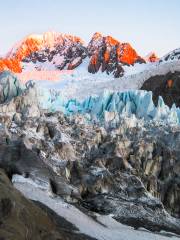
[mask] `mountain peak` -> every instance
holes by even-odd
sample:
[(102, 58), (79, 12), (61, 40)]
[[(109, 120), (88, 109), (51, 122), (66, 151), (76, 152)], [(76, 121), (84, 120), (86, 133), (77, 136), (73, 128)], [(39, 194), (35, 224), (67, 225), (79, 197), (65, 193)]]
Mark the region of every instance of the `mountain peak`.
[(155, 62), (159, 60), (159, 58), (156, 54), (155, 52), (151, 52), (145, 56), (144, 59), (148, 62)]
[(71, 35), (58, 33), (58, 32), (51, 31), (40, 34), (31, 34), (27, 36), (21, 41), (14, 46), (9, 53), (8, 52), (7, 58), (11, 58), (15, 55), (20, 53), (20, 55), (24, 55), (21, 57), (25, 57), (27, 56), (32, 52), (40, 50), (46, 47), (53, 47), (59, 44), (59, 45), (64, 43), (64, 41), (69, 42), (69, 41), (72, 42), (84, 44), (83, 40), (81, 38)]
[(21, 41), (20, 41), (13, 46), (13, 47), (8, 53), (5, 58), (0, 59), (0, 71), (7, 70), (9, 69), (14, 72), (19, 73), (22, 71), (22, 61), (33, 54), (33, 53), (41, 51), (47, 49), (52, 50), (57, 48), (58, 47), (63, 46), (67, 46), (67, 48), (71, 45), (76, 45), (81, 44), (79, 45), (84, 45), (84, 43), (82, 39), (78, 37), (72, 35), (66, 34), (62, 34), (57, 32), (51, 31), (40, 34), (31, 34), (27, 36)]
[(101, 35), (103, 34), (95, 33), (92, 38), (88, 46), (88, 52), (91, 58), (89, 67), (89, 71), (93, 73), (98, 71), (100, 68), (108, 73), (113, 71), (115, 76), (121, 76), (123, 71), (122, 68), (120, 65), (129, 64), (133, 64), (137, 62), (141, 63), (145, 62), (137, 53), (131, 46), (129, 43), (122, 43), (111, 36), (110, 35), (106, 36)]
[(95, 32), (93, 35), (92, 39), (94, 39), (94, 40), (102, 37), (102, 34), (99, 32)]

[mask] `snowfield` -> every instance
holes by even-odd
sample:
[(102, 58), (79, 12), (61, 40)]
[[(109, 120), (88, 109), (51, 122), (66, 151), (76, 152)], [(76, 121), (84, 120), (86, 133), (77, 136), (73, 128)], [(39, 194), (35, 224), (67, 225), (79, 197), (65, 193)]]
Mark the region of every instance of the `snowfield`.
[[(59, 90), (67, 99), (75, 98), (79, 100), (83, 100), (89, 96), (99, 95), (106, 90), (112, 91), (112, 92), (116, 91), (135, 90), (140, 89), (144, 82), (151, 77), (158, 75), (163, 75), (171, 71), (171, 72), (180, 71), (180, 61), (177, 60), (165, 62), (160, 62), (141, 64), (138, 63), (133, 66), (124, 66), (125, 73), (123, 77), (119, 78), (115, 78), (112, 74), (108, 75), (104, 72), (99, 71), (98, 73), (94, 74), (87, 72), (89, 59), (87, 57), (82, 64), (74, 70), (66, 70), (64, 74), (59, 73), (59, 81), (49, 81), (45, 79), (42, 79), (36, 82), (38, 86), (50, 89), (54, 89)], [(32, 63), (24, 66), (25, 71), (31, 71), (42, 66), (40, 66)], [(44, 68), (51, 70), (55, 70), (51, 64), (50, 64)], [(45, 63), (46, 65), (49, 63)]]

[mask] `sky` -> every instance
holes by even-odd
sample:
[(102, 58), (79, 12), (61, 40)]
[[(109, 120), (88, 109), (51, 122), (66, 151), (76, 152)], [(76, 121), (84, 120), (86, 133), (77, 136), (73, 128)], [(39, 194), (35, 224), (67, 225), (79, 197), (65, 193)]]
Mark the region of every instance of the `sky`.
[(54, 31), (76, 35), (80, 37), (87, 43), (95, 32), (100, 32), (105, 35), (110, 35), (122, 42), (129, 42), (142, 57), (154, 50), (160, 57), (173, 49), (180, 47), (180, 0), (1, 0), (0, 9), (0, 55), (8, 52), (14, 44), (26, 36), (33, 33), (41, 33), (49, 31)]

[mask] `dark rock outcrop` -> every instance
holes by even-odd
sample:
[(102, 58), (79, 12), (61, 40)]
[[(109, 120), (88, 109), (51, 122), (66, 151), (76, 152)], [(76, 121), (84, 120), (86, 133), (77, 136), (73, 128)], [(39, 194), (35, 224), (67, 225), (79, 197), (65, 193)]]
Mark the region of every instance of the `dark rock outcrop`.
[(170, 72), (165, 75), (159, 75), (152, 77), (145, 81), (141, 88), (143, 90), (152, 91), (153, 93), (153, 99), (155, 103), (156, 104), (157, 104), (159, 96), (162, 96), (165, 103), (167, 105), (171, 107), (175, 102), (176, 106), (180, 107), (180, 72)]

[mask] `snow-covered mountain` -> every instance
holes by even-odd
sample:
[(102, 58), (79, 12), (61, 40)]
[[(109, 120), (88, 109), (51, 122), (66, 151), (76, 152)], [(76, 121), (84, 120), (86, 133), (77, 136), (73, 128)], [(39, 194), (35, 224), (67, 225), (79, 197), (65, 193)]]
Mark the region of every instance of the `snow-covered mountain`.
[(167, 61), (174, 61), (175, 60), (180, 61), (180, 48), (178, 48), (170, 52), (160, 59), (160, 62)]
[(26, 37), (21, 41), (14, 45), (14, 47), (8, 52), (4, 58), (0, 57), (0, 71), (9, 70), (15, 73), (21, 73), (33, 71), (47, 71), (52, 70), (56, 71), (66, 70), (68, 75), (68, 70), (75, 70), (73, 74), (76, 75), (77, 71), (82, 76), (86, 71), (86, 76), (93, 76), (92, 75), (96, 73), (100, 73), (96, 79), (103, 73), (106, 73), (102, 77), (110, 79), (116, 78), (124, 76), (137, 74), (141, 73), (140, 76), (157, 74), (159, 75), (157, 68), (161, 68), (159, 63), (163, 64), (167, 63), (164, 68), (170, 69), (171, 63), (168, 67), (168, 63), (176, 61), (178, 65), (180, 59), (179, 55), (180, 51), (179, 48), (159, 59), (154, 52), (149, 53), (146, 57), (142, 58), (129, 43), (122, 43), (110, 36), (104, 36), (101, 34), (96, 32), (88, 44), (86, 45), (83, 40), (75, 36), (53, 32), (48, 32), (39, 35), (35, 34), (32, 34)]
[(144, 58), (146, 62), (155, 62), (159, 60), (159, 58), (156, 54), (155, 52), (151, 52), (144, 57)]
[(10, 70), (17, 73), (30, 69), (43, 70), (61, 70), (66, 69), (70, 70), (75, 68), (81, 64), (86, 57), (88, 60), (88, 65), (87, 70), (91, 73), (95, 73), (99, 71), (106, 72), (107, 74), (112, 73), (116, 77), (122, 76), (124, 71), (123, 68), (124, 65), (132, 65), (136, 63), (145, 63), (145, 60), (137, 54), (137, 52), (133, 49), (129, 43), (122, 43), (110, 36), (104, 36), (99, 33), (95, 33), (87, 46), (85, 44), (79, 37), (53, 32), (48, 32), (41, 35), (30, 35), (15, 45), (3, 59), (0, 59), (0, 70)]
[(100, 68), (102, 72), (106, 71), (106, 73), (110, 73), (113, 72), (115, 77), (117, 77), (122, 76), (124, 71), (122, 66), (125, 65), (132, 65), (139, 62), (140, 63), (145, 63), (144, 59), (141, 58), (137, 53), (131, 46), (129, 43), (122, 43), (118, 41), (110, 36), (106, 36), (106, 37), (103, 36), (99, 33), (95, 33), (88, 46), (88, 51), (90, 58), (90, 63), (88, 68), (89, 72), (93, 73), (98, 72)]
[[(33, 68), (39, 70), (42, 69), (51, 70), (52, 68), (62, 70), (65, 66), (67, 69), (71, 69), (78, 65), (82, 62), (82, 59), (86, 57), (86, 50), (83, 46), (83, 41), (79, 38), (74, 36), (52, 32), (48, 32), (42, 35), (30, 35), (14, 46), (11, 50), (6, 56), (5, 59), (1, 59), (0, 66), (0, 70), (8, 69), (14, 72), (21, 72), (25, 69), (27, 69), (30, 64), (34, 64)], [(44, 63), (44, 66), (43, 66), (39, 64)]]

